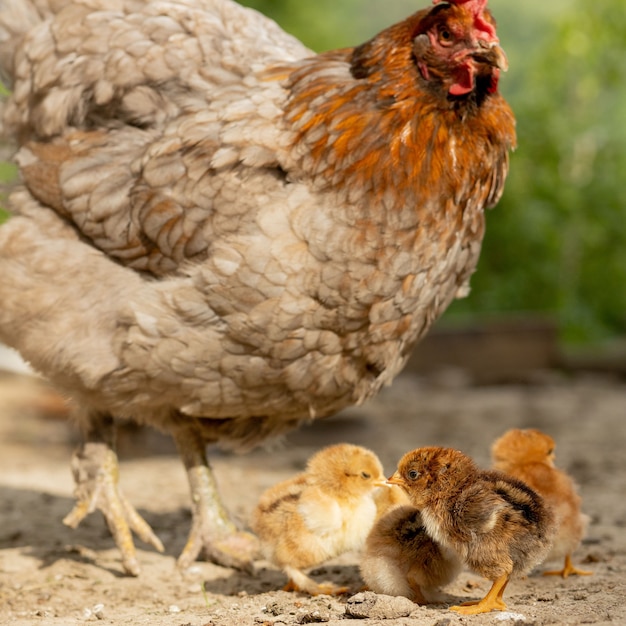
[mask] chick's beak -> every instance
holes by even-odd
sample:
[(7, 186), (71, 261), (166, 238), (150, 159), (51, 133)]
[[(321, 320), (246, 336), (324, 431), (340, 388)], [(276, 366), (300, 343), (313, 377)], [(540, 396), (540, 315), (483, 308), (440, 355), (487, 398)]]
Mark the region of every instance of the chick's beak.
[(478, 61), (482, 62), (497, 68), (502, 71), (506, 72), (508, 69), (508, 59), (503, 49), (499, 46), (497, 42), (487, 42), (483, 40), (479, 40), (477, 49), (472, 53), (472, 57)]
[(404, 486), (404, 481), (400, 475), (396, 471), (392, 476), (387, 479), (386, 484), (389, 486), (395, 485), (400, 486)]

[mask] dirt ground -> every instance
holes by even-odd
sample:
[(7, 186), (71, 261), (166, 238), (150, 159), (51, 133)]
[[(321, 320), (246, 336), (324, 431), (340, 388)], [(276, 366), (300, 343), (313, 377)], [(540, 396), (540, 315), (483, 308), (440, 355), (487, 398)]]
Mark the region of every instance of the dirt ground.
[[(392, 603), (376, 614), (357, 598), (307, 598), (282, 591), (284, 576), (260, 561), (253, 576), (202, 562), (181, 573), (174, 564), (189, 529), (188, 495), (185, 474), (169, 440), (150, 431), (125, 430), (120, 438), (121, 482), (126, 494), (165, 543), (165, 555), (138, 544), (142, 573), (137, 579), (123, 576), (117, 551), (99, 513), (89, 516), (75, 532), (60, 522), (73, 505), (69, 460), (77, 438), (55, 396), (34, 379), (13, 375), (0, 375), (0, 624), (70, 626), (89, 623), (170, 626), (288, 625), (319, 622), (346, 623), (346, 611), (371, 617), (352, 619), (355, 624), (450, 626), (461, 624), (626, 624), (626, 383), (606, 377), (539, 372), (523, 384), (472, 387), (459, 372), (427, 379), (405, 374), (373, 402), (293, 433), (282, 446), (239, 457), (213, 451), (211, 459), (226, 502), (244, 524), (262, 490), (300, 470), (309, 456), (324, 445), (346, 441), (375, 449), (389, 473), (406, 450), (429, 444), (456, 446), (487, 467), (490, 442), (510, 427), (539, 427), (557, 439), (557, 462), (579, 481), (585, 510), (593, 517), (587, 538), (574, 560), (595, 573), (591, 577), (544, 578), (537, 572), (510, 585), (505, 596), (510, 611), (463, 618), (447, 610), (448, 604), (425, 607)], [(361, 589), (357, 555), (351, 554), (317, 569), (314, 577), (349, 585), (354, 595)], [(483, 596), (489, 583), (468, 571), (445, 590), (451, 603)]]

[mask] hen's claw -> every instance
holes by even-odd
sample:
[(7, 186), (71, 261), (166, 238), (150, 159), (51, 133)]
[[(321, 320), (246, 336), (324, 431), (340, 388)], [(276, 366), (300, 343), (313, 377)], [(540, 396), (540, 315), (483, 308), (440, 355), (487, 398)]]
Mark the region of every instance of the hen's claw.
[(107, 443), (99, 442), (87, 442), (75, 453), (72, 460), (72, 469), (76, 483), (75, 494), (77, 502), (73, 509), (63, 520), (64, 524), (75, 529), (87, 515), (99, 509), (102, 513), (121, 553), (124, 570), (129, 574), (135, 576), (139, 574), (140, 569), (132, 537), (132, 531), (141, 539), (163, 553), (163, 544), (145, 521), (119, 490), (118, 481), (119, 472), (117, 456)]

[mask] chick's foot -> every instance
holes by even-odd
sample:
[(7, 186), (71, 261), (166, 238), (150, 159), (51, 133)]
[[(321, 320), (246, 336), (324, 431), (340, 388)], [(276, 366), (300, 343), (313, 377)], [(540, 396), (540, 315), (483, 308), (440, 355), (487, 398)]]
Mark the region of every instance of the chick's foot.
[(567, 555), (565, 558), (564, 568), (560, 570), (549, 571), (543, 572), (543, 576), (561, 576), (562, 578), (566, 578), (571, 575), (578, 575), (582, 576), (593, 575), (593, 571), (582, 570), (574, 566), (571, 560), (571, 556)]
[(238, 530), (221, 501), (216, 482), (206, 457), (204, 441), (192, 428), (180, 428), (173, 435), (186, 468), (192, 499), (192, 525), (188, 540), (178, 560), (179, 567), (186, 569), (202, 554), (209, 560), (223, 566), (252, 571), (252, 564), (259, 551), (259, 541), (253, 534)]
[(102, 513), (121, 553), (124, 570), (129, 574), (135, 576), (139, 574), (140, 570), (132, 537), (132, 531), (141, 539), (163, 553), (164, 549), (162, 543), (149, 526), (120, 491), (118, 483), (119, 471), (117, 456), (107, 442), (87, 442), (74, 455), (72, 461), (72, 469), (76, 483), (75, 494), (77, 502), (74, 508), (63, 520), (64, 524), (75, 529), (87, 515), (99, 509)]
[(472, 601), (463, 603), (459, 606), (453, 606), (449, 609), (463, 615), (473, 615), (490, 612), (496, 610), (504, 611), (507, 607), (502, 598), (505, 589), (509, 579), (507, 575), (505, 575), (495, 581), (486, 596), (481, 601)]
[(349, 587), (335, 585), (329, 582), (317, 583), (301, 571), (295, 568), (287, 567), (283, 570), (288, 574), (289, 580), (283, 589), (284, 591), (305, 593), (312, 596), (323, 595), (327, 595), (336, 596), (348, 593)]

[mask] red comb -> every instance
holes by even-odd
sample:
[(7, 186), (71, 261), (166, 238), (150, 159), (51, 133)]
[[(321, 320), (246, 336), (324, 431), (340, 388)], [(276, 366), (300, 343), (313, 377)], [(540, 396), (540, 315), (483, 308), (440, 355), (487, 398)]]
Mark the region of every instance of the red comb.
[(482, 16), (487, 4), (487, 0), (433, 0), (433, 4), (437, 4), (444, 1), (450, 4), (461, 5), (466, 5), (466, 8), (473, 13), (475, 21), (475, 29), (485, 34), (485, 38), (489, 41), (497, 41), (498, 39), (496, 35), (495, 27)]

